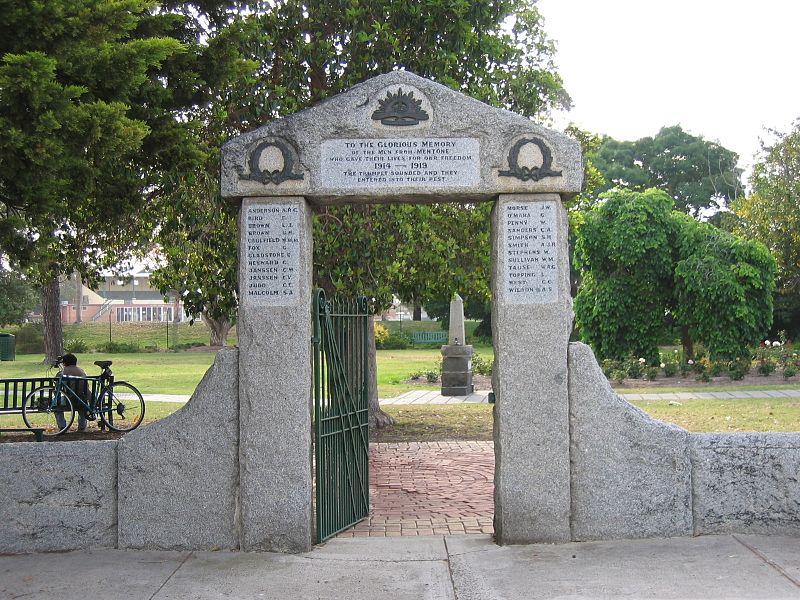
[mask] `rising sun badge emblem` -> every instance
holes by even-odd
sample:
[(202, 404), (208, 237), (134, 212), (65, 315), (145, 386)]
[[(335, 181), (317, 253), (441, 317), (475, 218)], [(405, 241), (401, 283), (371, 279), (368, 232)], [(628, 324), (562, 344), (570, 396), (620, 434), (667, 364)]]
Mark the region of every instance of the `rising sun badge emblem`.
[(414, 99), (414, 92), (403, 93), (402, 88), (398, 88), (397, 93), (393, 94), (388, 90), (387, 97), (383, 100), (379, 100), (379, 107), (372, 115), (372, 120), (379, 120), (383, 125), (392, 126), (411, 126), (419, 124), (420, 121), (426, 121), (429, 117), (426, 111), (421, 108), (422, 100)]

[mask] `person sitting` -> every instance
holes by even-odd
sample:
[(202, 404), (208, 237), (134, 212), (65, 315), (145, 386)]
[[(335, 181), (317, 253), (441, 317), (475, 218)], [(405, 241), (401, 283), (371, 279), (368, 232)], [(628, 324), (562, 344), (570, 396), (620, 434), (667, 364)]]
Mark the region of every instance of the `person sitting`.
[[(61, 374), (67, 377), (77, 377), (86, 378), (87, 375), (83, 369), (77, 366), (77, 357), (71, 353), (63, 354), (59, 359), (59, 363), (62, 365)], [(79, 396), (84, 402), (89, 403), (89, 396), (88, 381), (84, 380), (80, 380), (72, 381), (66, 380), (65, 384)], [(84, 431), (87, 426), (86, 410), (83, 406), (78, 405), (74, 407), (78, 415), (78, 431)], [(59, 427), (63, 429), (66, 427), (66, 421), (63, 413), (56, 413), (56, 417)]]

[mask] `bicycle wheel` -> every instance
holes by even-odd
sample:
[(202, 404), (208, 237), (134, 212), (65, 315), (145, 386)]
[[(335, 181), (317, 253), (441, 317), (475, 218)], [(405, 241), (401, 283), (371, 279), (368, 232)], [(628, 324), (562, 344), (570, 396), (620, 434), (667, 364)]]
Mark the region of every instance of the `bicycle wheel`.
[(126, 382), (115, 382), (103, 390), (102, 394), (98, 400), (97, 410), (103, 423), (112, 430), (126, 432), (135, 429), (142, 422), (145, 412), (144, 401), (140, 392), (132, 385)]
[[(75, 419), (75, 412), (69, 396), (56, 390), (55, 386), (43, 386), (32, 391), (23, 399), (22, 412), (23, 421), (29, 429), (42, 428), (44, 436), (52, 436), (59, 435), (69, 429)], [(51, 400), (57, 398), (56, 403)]]

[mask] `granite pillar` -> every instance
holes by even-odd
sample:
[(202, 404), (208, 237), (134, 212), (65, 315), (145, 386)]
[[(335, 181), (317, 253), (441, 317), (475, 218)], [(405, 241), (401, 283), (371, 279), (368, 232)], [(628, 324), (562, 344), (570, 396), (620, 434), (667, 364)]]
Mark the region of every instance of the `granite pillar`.
[(312, 497), (311, 380), (311, 298), (312, 246), (310, 209), (303, 197), (260, 197), (243, 199), (240, 217), (239, 313), (238, 317), (240, 426), (241, 550), (300, 552), (310, 550), (313, 540)]
[(495, 530), (498, 543), (507, 544), (568, 541), (570, 537), (570, 477), (569, 410), (567, 369), (568, 341), (572, 326), (572, 303), (570, 295), (567, 216), (558, 194), (499, 195), (492, 216), (493, 272), (492, 276), (493, 308), (492, 320), (495, 355), (492, 384), (496, 396), (494, 431), (496, 461), (495, 482)]

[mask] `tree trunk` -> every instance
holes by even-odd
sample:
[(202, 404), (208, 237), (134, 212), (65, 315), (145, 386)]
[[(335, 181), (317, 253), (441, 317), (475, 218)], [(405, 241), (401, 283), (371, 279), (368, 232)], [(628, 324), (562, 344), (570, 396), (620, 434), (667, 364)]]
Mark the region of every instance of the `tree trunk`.
[(381, 429), (394, 424), (394, 419), (380, 408), (379, 402), (377, 382), (377, 372), (376, 349), (374, 331), (374, 316), (369, 318), (368, 331), (368, 384), (369, 404), (368, 408), (370, 429)]
[(63, 336), (60, 307), (59, 288), (58, 276), (56, 275), (42, 287), (42, 301), (44, 348), (45, 356), (42, 364), (54, 364), (57, 358), (63, 354)]
[(172, 323), (176, 324), (180, 323), (181, 319), (181, 306), (180, 295), (176, 292), (174, 303), (173, 314), (173, 318)]
[(82, 292), (83, 288), (82, 280), (80, 275), (76, 273), (76, 290), (77, 288), (75, 305), (76, 309), (76, 323), (82, 323), (83, 296)]
[(203, 321), (210, 331), (210, 346), (227, 346), (227, 336), (232, 326), (232, 325), (228, 319), (215, 319), (204, 312), (203, 315)]
[(421, 315), (422, 309), (421, 305), (415, 305), (413, 309), (413, 313), (412, 320), (415, 321), (421, 321), (422, 319)]
[(693, 360), (695, 356), (694, 353), (693, 341), (689, 334), (688, 327), (682, 325), (681, 329), (682, 347), (683, 347), (684, 357), (687, 360), (691, 359)]

